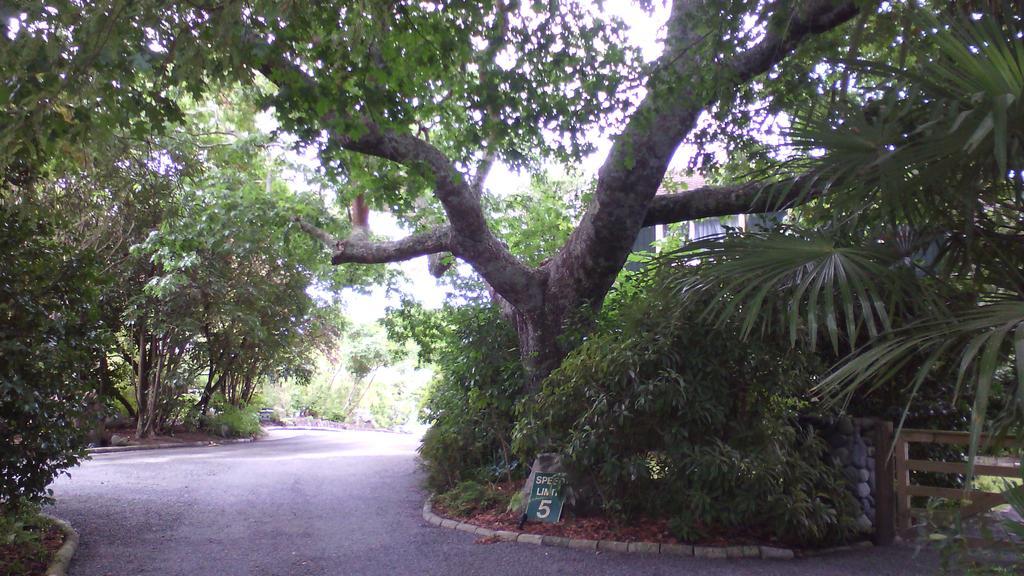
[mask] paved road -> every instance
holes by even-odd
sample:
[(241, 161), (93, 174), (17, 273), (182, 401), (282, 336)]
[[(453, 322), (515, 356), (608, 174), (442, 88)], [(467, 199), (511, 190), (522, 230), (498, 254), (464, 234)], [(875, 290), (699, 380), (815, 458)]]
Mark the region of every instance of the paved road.
[(511, 543), (476, 544), (472, 535), (425, 524), (420, 514), (424, 495), (415, 461), (416, 440), (412, 436), (367, 432), (287, 432), (275, 432), (261, 442), (212, 448), (161, 450), (99, 455), (56, 482), (56, 515), (67, 519), (81, 532), (81, 544), (71, 568), (72, 576), (138, 575), (187, 576), (441, 575), (526, 575), (549, 574), (599, 575), (892, 575), (935, 574), (933, 560), (900, 548), (859, 551), (788, 562), (752, 560), (707, 560), (598, 553)]

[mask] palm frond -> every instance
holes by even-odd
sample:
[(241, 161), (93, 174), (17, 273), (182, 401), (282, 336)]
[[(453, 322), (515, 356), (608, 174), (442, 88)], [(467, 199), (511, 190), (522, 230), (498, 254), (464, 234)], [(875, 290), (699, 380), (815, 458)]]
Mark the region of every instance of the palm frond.
[[(822, 232), (794, 235), (776, 232), (713, 237), (689, 244), (663, 258), (682, 272), (672, 276), (673, 287), (684, 300), (709, 302), (703, 316), (719, 326), (737, 317), (740, 321), (741, 336), (747, 338), (758, 325), (764, 333), (778, 331), (786, 333), (794, 346), (802, 337), (813, 351), (822, 337), (827, 337), (837, 354), (843, 341), (849, 346), (857, 345), (864, 333), (872, 337), (892, 329), (891, 319), (895, 310), (931, 301), (919, 288), (912, 272), (901, 266), (901, 255), (886, 244), (867, 246), (840, 245), (834, 237)], [(781, 323), (772, 324), (780, 316)]]
[[(1006, 29), (990, 16), (976, 21), (961, 19), (944, 26), (933, 19), (929, 24), (939, 31), (934, 39), (939, 49), (939, 57), (927, 67), (932, 90), (937, 93), (945, 93), (963, 104), (950, 133), (961, 132), (960, 137), (968, 135), (963, 150), (968, 153), (979, 151), (993, 156), (999, 175), (1006, 175), (1012, 147), (1020, 146), (1012, 141), (1021, 138), (1024, 121), (1024, 40), (1011, 29)], [(989, 150), (981, 150), (982, 142), (991, 142)]]
[[(1015, 23), (1000, 24), (992, 18), (940, 20), (921, 11), (917, 28), (929, 31), (935, 52), (920, 59), (921, 64), (914, 70), (898, 70), (869, 62), (846, 62), (850, 67), (891, 74), (892, 82), (882, 96), (869, 101), (865, 106), (834, 109), (823, 115), (795, 119), (786, 136), (801, 155), (786, 163), (785, 170), (809, 180), (824, 180), (841, 193), (832, 201), (841, 212), (854, 213), (870, 208), (882, 211), (888, 221), (923, 222), (938, 211), (961, 208), (1000, 188), (1001, 184), (1013, 179), (1022, 186), (1024, 162), (1024, 41)], [(973, 167), (969, 173), (962, 171), (965, 166)]]
[(958, 366), (956, 394), (968, 385), (974, 392), (974, 402), (971, 417), (970, 461), (973, 462), (979, 448), (979, 440), (987, 420), (989, 404), (994, 390), (994, 379), (998, 369), (1014, 358), (1017, 378), (1017, 393), (1024, 384), (1024, 301), (1003, 296), (995, 296), (976, 306), (951, 312), (948, 317), (921, 321), (882, 335), (841, 361), (817, 386), (815, 391), (831, 403), (846, 403), (856, 389), (865, 388), (869, 391), (879, 387), (892, 377), (894, 366), (904, 366), (923, 358), (911, 387), (911, 397), (940, 358), (956, 358)]

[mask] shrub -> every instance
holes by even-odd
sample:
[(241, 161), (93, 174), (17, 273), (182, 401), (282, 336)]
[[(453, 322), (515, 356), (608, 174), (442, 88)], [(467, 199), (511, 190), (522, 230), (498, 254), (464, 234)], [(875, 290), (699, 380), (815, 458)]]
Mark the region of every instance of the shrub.
[(45, 228), (25, 205), (6, 206), (0, 203), (0, 447), (0, 512), (24, 501), (37, 501), (46, 498), (48, 484), (63, 470), (76, 464), (84, 454), (87, 376), (92, 367), (91, 353), (96, 349), (98, 329), (94, 316), (96, 282), (88, 259), (80, 254), (71, 254), (47, 237)]
[(813, 544), (839, 541), (853, 535), (858, 510), (838, 471), (825, 462), (823, 442), (795, 423), (802, 396), (818, 369), (814, 358), (779, 343), (752, 340), (739, 345), (735, 327), (701, 324), (698, 310), (682, 309), (656, 279), (639, 291), (631, 285), (629, 302), (613, 301), (600, 326), (547, 380), (537, 400), (526, 404), (516, 431), (516, 451), (525, 456), (546, 450), (564, 453), (581, 509), (596, 508), (617, 516), (648, 515), (671, 518), (671, 528), (682, 540), (695, 540), (723, 533), (775, 537), (790, 543)]
[(447, 306), (437, 311), (427, 311), (416, 305), (407, 304), (388, 318), (387, 325), (395, 341), (413, 339), (419, 346), (421, 362), (428, 362), (440, 367), (427, 391), (421, 417), (432, 425), (425, 435), (419, 450), (429, 489), (442, 493), (467, 480), (489, 481), (512, 478), (522, 471), (511, 450), (511, 433), (514, 422), (515, 404), (520, 394), (523, 380), (515, 333), (501, 318), (497, 308), (489, 304), (471, 303), (459, 307)]
[(437, 496), (436, 502), (448, 512), (457, 516), (467, 516), (478, 510), (487, 510), (502, 502), (505, 497), (490, 484), (469, 480), (460, 483), (448, 491)]
[(218, 411), (214, 416), (207, 418), (205, 428), (211, 432), (226, 437), (241, 438), (258, 436), (262, 429), (260, 424), (258, 411), (254, 404), (240, 409), (228, 403), (218, 407)]

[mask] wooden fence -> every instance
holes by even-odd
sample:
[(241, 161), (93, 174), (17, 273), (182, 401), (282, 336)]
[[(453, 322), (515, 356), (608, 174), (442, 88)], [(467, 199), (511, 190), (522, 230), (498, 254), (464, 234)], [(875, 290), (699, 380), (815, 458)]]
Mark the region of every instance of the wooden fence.
[[(894, 470), (894, 489), (896, 500), (895, 529), (901, 533), (910, 532), (924, 520), (928, 510), (912, 507), (912, 498), (916, 496), (944, 498), (961, 501), (961, 508), (943, 511), (947, 516), (959, 511), (962, 518), (977, 515), (1007, 501), (1001, 493), (978, 490), (931, 486), (912, 483), (912, 471), (968, 475), (969, 465), (962, 461), (954, 462), (914, 459), (910, 459), (910, 445), (917, 443), (963, 446), (970, 445), (970, 434), (965, 432), (912, 429), (904, 429), (896, 436), (892, 461)], [(973, 467), (975, 476), (991, 476), (1020, 479), (1021, 475), (1021, 462), (1004, 459), (994, 460), (994, 463), (983, 463), (980, 459)], [(1014, 444), (1015, 438), (1003, 438), (995, 440), (983, 435), (981, 445), (993, 448)], [(879, 450), (884, 450), (888, 443), (877, 444)], [(883, 485), (879, 484), (879, 494), (883, 493)]]

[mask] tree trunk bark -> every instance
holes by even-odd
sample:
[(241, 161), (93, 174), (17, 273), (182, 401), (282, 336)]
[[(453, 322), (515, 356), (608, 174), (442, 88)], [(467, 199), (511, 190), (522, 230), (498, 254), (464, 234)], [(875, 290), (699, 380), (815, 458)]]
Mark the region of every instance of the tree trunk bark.
[(145, 326), (144, 323), (140, 325), (138, 337), (138, 355), (136, 387), (136, 404), (138, 408), (136, 420), (136, 438), (142, 438), (146, 425), (146, 404), (149, 376), (149, 365), (147, 361), (147, 342)]
[(350, 207), (351, 233), (350, 238), (361, 240), (368, 240), (370, 236), (369, 213), (369, 207), (363, 194), (359, 194), (353, 201)]
[(157, 401), (159, 396), (161, 381), (161, 376), (164, 366), (164, 351), (158, 340), (154, 339), (150, 344), (150, 350), (157, 355), (155, 370), (151, 371), (146, 406), (146, 422), (139, 437), (154, 437), (158, 429), (157, 416)]
[(112, 383), (110, 381), (105, 349), (99, 353), (99, 364), (97, 372), (98, 382), (93, 399), (90, 403), (90, 410), (94, 426), (88, 436), (88, 440), (98, 446), (106, 445), (107, 441), (106, 422), (107, 411), (106, 403)]
[[(207, 381), (199, 400), (194, 407), (200, 417), (206, 414), (213, 393), (215, 389), (215, 378), (218, 372), (217, 367), (222, 362), (225, 352), (223, 348), (217, 355), (216, 360), (211, 356)], [(204, 334), (208, 342), (210, 339), (210, 330), (206, 327)]]
[(130, 419), (133, 419), (137, 418), (137, 411), (120, 391), (115, 387), (111, 387), (110, 392), (111, 396), (119, 402), (125, 409)]
[(540, 391), (543, 381), (561, 364), (567, 353), (560, 338), (564, 332), (559, 322), (554, 321), (556, 314), (546, 315), (540, 314), (532, 316), (517, 314), (515, 325), (519, 339), (520, 354), (526, 375), (524, 392), (528, 395), (533, 395)]
[(200, 417), (206, 414), (213, 393), (215, 388), (214, 383), (214, 379), (216, 375), (214, 364), (211, 362), (208, 374), (208, 379), (200, 398), (196, 404), (195, 409)]

